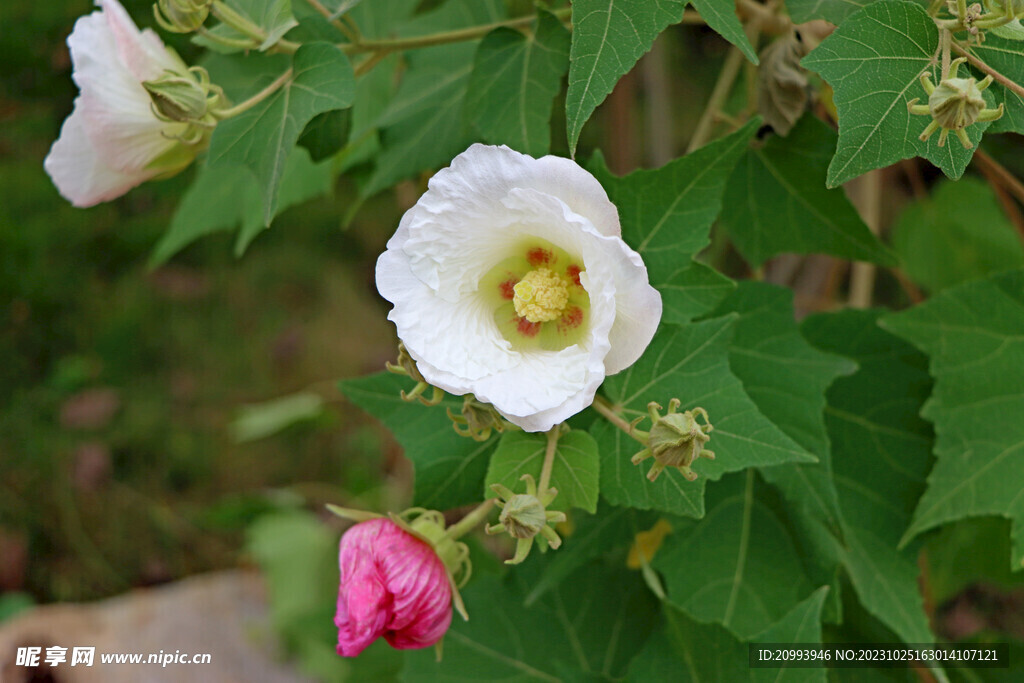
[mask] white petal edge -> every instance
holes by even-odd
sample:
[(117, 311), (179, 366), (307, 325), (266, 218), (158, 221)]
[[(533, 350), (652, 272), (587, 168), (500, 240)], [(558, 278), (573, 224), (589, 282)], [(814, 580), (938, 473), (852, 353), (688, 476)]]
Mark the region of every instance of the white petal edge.
[(53, 145), (44, 162), (44, 167), (62, 196), (78, 208), (86, 208), (117, 197), (152, 177), (153, 173), (122, 173), (103, 164), (86, 134), (81, 113), (77, 107), (63, 124), (60, 135)]
[(155, 79), (161, 75), (164, 70), (182, 70), (186, 66), (166, 48), (158, 36), (151, 30), (140, 31), (123, 6), (116, 0), (96, 0), (95, 5), (101, 8), (103, 16), (111, 32), (120, 62), (130, 71), (138, 82)]
[(621, 236), (621, 229), (617, 210), (596, 178), (570, 159), (550, 155), (537, 159), (503, 146), (493, 146), (476, 143), (454, 158), (449, 167), (441, 170), (432, 177), (429, 183), (431, 197), (458, 202), (461, 206), (467, 203), (501, 201), (512, 188), (533, 189), (558, 198), (578, 214), (587, 217), (600, 233), (609, 236)]

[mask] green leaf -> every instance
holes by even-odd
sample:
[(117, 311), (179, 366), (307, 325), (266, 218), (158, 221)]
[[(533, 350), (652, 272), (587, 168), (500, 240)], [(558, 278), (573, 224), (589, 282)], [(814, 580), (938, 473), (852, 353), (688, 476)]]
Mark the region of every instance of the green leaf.
[(528, 608), (523, 607), (523, 597), (529, 588), (522, 571), (511, 572), (504, 585), (491, 577), (473, 583), (462, 593), (470, 618), (469, 623), (455, 617), (445, 637), (443, 660), (437, 663), (433, 650), (408, 651), (403, 677), (407, 683), (425, 683), (437, 681), (500, 681), (504, 683), (521, 683), (541, 681), (552, 683), (565, 680), (614, 680), (623, 677), (630, 660), (643, 644), (656, 622), (657, 603), (644, 586), (637, 573), (592, 564), (580, 569), (542, 601)]
[(574, 514), (572, 518), (574, 529), (567, 542), (571, 544), (571, 551), (555, 553), (538, 579), (532, 583), (523, 603), (528, 607), (561, 583), (570, 575), (591, 560), (615, 550), (623, 550), (632, 545), (637, 533), (649, 529), (656, 521), (655, 514), (638, 511), (630, 508), (612, 507), (603, 502), (595, 515), (582, 515)]
[(403, 24), (397, 33), (403, 37), (423, 36), (460, 29), (496, 23), (506, 18), (505, 0), (447, 0), (438, 7), (427, 12), (416, 15), (413, 19)]
[(764, 469), (762, 473), (768, 481), (776, 485), (810, 517), (822, 522), (831, 530), (839, 530), (841, 517), (837, 494), (829, 476), (831, 471), (828, 436), (824, 416), (826, 390), (838, 376), (852, 374), (857, 366), (847, 359), (814, 349), (800, 334), (794, 319), (791, 291), (763, 283), (743, 282), (735, 292), (723, 301), (713, 315), (723, 315), (734, 310), (740, 314), (735, 323), (735, 335), (728, 352), (731, 371), (740, 379), (747, 394), (763, 415), (821, 462), (817, 464), (792, 464)]
[(573, 4), (573, 27), (566, 104), (567, 133), (570, 153), (574, 155), (581, 130), (595, 109), (609, 94), (621, 76), (628, 72), (643, 54), (649, 50), (655, 38), (669, 25), (680, 22), (687, 0), (576, 0)]
[(931, 389), (931, 380), (925, 369), (926, 358), (909, 345), (876, 326), (879, 312), (846, 310), (842, 313), (814, 315), (804, 321), (801, 330), (811, 343), (825, 351), (846, 356), (858, 362), (858, 372), (836, 380), (827, 392), (826, 423), (832, 447), (832, 475), (839, 498), (843, 524), (840, 537), (840, 557), (863, 606), (908, 643), (932, 641), (918, 588), (915, 549), (897, 551), (897, 545), (923, 487), (924, 478), (931, 465), (931, 429), (918, 414)]
[(337, 554), (338, 542), (336, 533), (318, 521), (314, 515), (300, 511), (291, 511), (263, 515), (247, 529), (246, 551), (259, 563), (271, 596), (271, 613), (277, 628), (284, 630), (295, 627), (309, 614), (321, 610), (320, 599), (336, 592), (338, 579)]
[(728, 477), (709, 487), (707, 498), (707, 516), (702, 520), (688, 523), (682, 520), (673, 523), (673, 533), (667, 536), (652, 565), (663, 574), (669, 601), (698, 621), (719, 623), (744, 640), (748, 640), (780, 619), (811, 591), (787, 528), (771, 508), (764, 504), (755, 492), (765, 487), (755, 484), (755, 473), (749, 469), (746, 474)]
[[(596, 441), (587, 433), (576, 429), (561, 436), (557, 445), (551, 477), (551, 484), (559, 493), (548, 509), (567, 510), (571, 507), (581, 508), (591, 513), (596, 512), (598, 499), (599, 465), (600, 461)], [(519, 479), (525, 474), (531, 474), (535, 482), (539, 482), (547, 446), (547, 434), (512, 431), (502, 435), (497, 448), (491, 458), (484, 486), (484, 498), (493, 498), (496, 494), (489, 488), (493, 484), (501, 484), (517, 493), (525, 492), (525, 486)]]
[(396, 27), (404, 22), (412, 15), (416, 8), (420, 4), (420, 0), (374, 0), (370, 2), (361, 2), (351, 9), (350, 16), (359, 28), (362, 35), (367, 38), (382, 39), (392, 37)]
[(461, 408), (461, 400), (447, 398), (440, 406), (426, 407), (415, 401), (407, 402), (400, 398), (400, 390), (411, 390), (410, 380), (387, 372), (342, 381), (339, 388), (352, 402), (378, 419), (389, 428), (403, 448), (406, 456), (414, 463), (416, 475), (414, 505), (444, 510), (479, 501), (489, 460), (497, 438), (479, 442), (456, 434), (444, 408), (449, 406), (457, 414)]
[(911, 115), (906, 107), (910, 100), (927, 98), (918, 78), (927, 71), (935, 82), (938, 78), (938, 66), (932, 62), (938, 45), (938, 33), (932, 20), (920, 4), (900, 0), (880, 0), (866, 6), (848, 19), (800, 63), (806, 68), (816, 71), (832, 86), (840, 123), (839, 138), (835, 155), (828, 169), (827, 186), (835, 187), (865, 172), (916, 156), (927, 158), (953, 180), (960, 177), (989, 123), (976, 123), (967, 129), (973, 148), (965, 150), (955, 136), (951, 136), (943, 148), (938, 145), (938, 132), (925, 143), (917, 138), (930, 121), (931, 117)]
[(903, 313), (885, 316), (883, 326), (929, 353), (931, 374), (936, 378), (934, 392), (921, 414), (935, 425), (937, 461), (905, 539), (942, 523), (972, 516), (1000, 515), (1013, 520), (1015, 537), (1012, 562), (1019, 567), (1024, 565), (1024, 539), (1020, 536), (1024, 520), (1024, 497), (1021, 484), (1024, 479), (1024, 425), (1019, 418), (1024, 412), (1024, 370), (1024, 271), (1015, 271), (947, 289), (930, 300)]
[(396, 89), (396, 73), (400, 64), (399, 55), (395, 54), (386, 58), (371, 71), (357, 79), (355, 100), (351, 109), (351, 129), (348, 142), (338, 161), (338, 170), (344, 173), (356, 166), (373, 160), (380, 149), (380, 142), (377, 121), (388, 105)]
[(692, 261), (688, 267), (677, 272), (666, 281), (657, 286), (663, 297), (663, 309), (662, 320), (667, 323), (683, 324), (715, 307), (723, 298), (735, 289), (736, 282), (703, 263)]
[(755, 65), (759, 64), (759, 59), (745, 32), (742, 24), (737, 16), (735, 0), (690, 0), (693, 6), (710, 27), (739, 49), (749, 61)]
[(818, 19), (823, 19), (837, 26), (846, 19), (873, 0), (788, 0), (786, 6), (789, 11), (793, 21), (798, 24)]
[[(254, 237), (265, 229), (258, 184), (248, 170), (239, 166), (225, 166), (214, 169), (204, 166), (198, 173), (192, 185), (185, 193), (172, 218), (170, 226), (154, 249), (149, 262), (150, 267), (158, 266), (199, 238), (217, 232), (231, 230), (240, 225), (235, 251), (239, 257)], [(328, 193), (333, 185), (333, 175), (329, 164), (313, 164), (305, 150), (299, 150), (289, 156), (283, 175), (277, 209), (278, 215), (293, 206)]]
[[(298, 23), (292, 13), (292, 0), (224, 0), (226, 5), (257, 26), (266, 34), (265, 41), (258, 47), (262, 51), (271, 47)], [(242, 48), (228, 47), (199, 33), (192, 40), (197, 44), (222, 53), (242, 51)], [(249, 37), (226, 24), (220, 23), (208, 31), (216, 36), (236, 40), (243, 40)]]
[(292, 59), (291, 55), (279, 54), (251, 53), (244, 56), (228, 56), (215, 53), (205, 53), (198, 63), (208, 70), (212, 82), (223, 89), (229, 100), (235, 103), (243, 101), (282, 74), (291, 66)]
[(841, 607), (838, 577), (840, 558), (836, 536), (841, 537), (842, 519), (837, 492), (832, 478), (831, 457), (824, 415), (826, 390), (838, 376), (851, 374), (856, 367), (850, 360), (814, 349), (801, 336), (795, 323), (791, 291), (760, 283), (746, 282), (722, 302), (716, 313), (739, 312), (735, 337), (729, 352), (730, 367), (760, 411), (778, 427), (819, 459), (820, 463), (806, 464), (795, 463), (761, 469), (763, 477), (782, 492), (793, 508), (793, 523), (798, 532), (793, 539), (800, 547), (813, 583), (828, 583), (834, 588), (829, 597), (829, 618), (835, 620)]
[(989, 29), (985, 37), (995, 35), (1008, 40), (1017, 41), (1024, 41), (1024, 26), (1019, 19), (1015, 19), (1009, 23), (1002, 26)]
[[(629, 458), (643, 447), (602, 419), (597, 422), (593, 431), (601, 452), (601, 493), (610, 503), (645, 509), (652, 508), (683, 515), (698, 517), (703, 515), (702, 484), (704, 477), (718, 480), (723, 474), (755, 466), (767, 466), (793, 462), (813, 462), (815, 458), (781, 431), (759, 412), (729, 368), (728, 355), (735, 315), (679, 327), (663, 325), (640, 360), (629, 369), (606, 380), (604, 390), (609, 400), (621, 408), (627, 420), (647, 415), (647, 403), (656, 401), (665, 407), (673, 396), (684, 401), (682, 408), (705, 407), (715, 428), (708, 446), (717, 455), (715, 460), (700, 459), (693, 468), (702, 478), (690, 483), (675, 469), (666, 469), (654, 483), (646, 479), (649, 462), (633, 465)], [(638, 428), (646, 430), (648, 422)]]
[[(629, 680), (644, 683), (651, 681), (671, 681), (681, 683), (698, 683), (706, 681), (769, 683), (825, 682), (826, 669), (753, 669), (748, 664), (748, 648), (727, 630), (715, 624), (700, 624), (669, 605), (664, 605), (665, 626), (656, 631), (631, 664)], [(822, 586), (775, 623), (755, 637), (758, 642), (792, 643), (821, 643), (820, 613), (829, 588)]]
[(546, 155), (550, 148), (550, 122), (554, 99), (561, 89), (561, 80), (568, 68), (570, 35), (558, 19), (541, 9), (530, 35), (508, 28), (498, 28), (487, 35), (477, 50), (474, 68), (470, 79), (466, 108), (471, 125), (491, 144), (504, 144), (535, 157)]
[(813, 115), (804, 115), (787, 137), (772, 136), (761, 148), (752, 148), (739, 160), (726, 188), (721, 219), (736, 247), (752, 265), (758, 266), (771, 257), (783, 252), (810, 253), (825, 253), (847, 259), (869, 261), (886, 265), (896, 265), (893, 256), (868, 229), (841, 189), (825, 188), (826, 173), (836, 142), (836, 134)]
[(740, 129), (656, 170), (641, 170), (620, 178), (610, 175), (600, 158), (595, 158), (591, 170), (602, 184), (619, 211), (624, 240), (641, 254), (648, 269), (651, 283), (662, 292), (666, 322), (682, 323), (710, 309), (727, 290), (726, 279), (709, 274), (708, 267), (695, 265), (691, 258), (709, 243), (709, 231), (722, 206), (722, 195), (731, 170), (760, 124), (760, 119), (754, 119)]
[(294, 57), (292, 77), (277, 91), (244, 113), (219, 123), (212, 136), (208, 160), (211, 169), (235, 165), (246, 166), (258, 179), (263, 208), (264, 225), (268, 225), (277, 208), (279, 187), (287, 161), (305, 125), (316, 115), (330, 110), (346, 108), (351, 104), (354, 93), (354, 78), (348, 58), (336, 47), (323, 43), (312, 43), (299, 48)]
[(349, 131), (351, 126), (351, 109), (333, 110), (319, 114), (308, 123), (296, 143), (307, 150), (314, 161), (318, 162), (332, 157), (344, 147), (348, 140)]
[(314, 419), (324, 414), (324, 401), (320, 395), (312, 392), (302, 392), (257, 404), (242, 406), (230, 427), (233, 439), (237, 442), (246, 442), (261, 439), (279, 432), (294, 424)]
[(901, 256), (906, 272), (913, 280), (932, 292), (973, 279), (1024, 265), (1024, 252), (1019, 235), (1007, 218), (988, 184), (975, 178), (964, 178), (957, 182), (941, 182), (929, 198), (920, 200), (908, 206), (895, 225), (892, 236), (893, 247)]
[[(972, 52), (989, 66), (1020, 84), (1022, 79), (1020, 75), (1024, 73), (1024, 34), (1017, 19), (1018, 38), (1014, 39), (993, 35), (991, 30), (987, 32), (985, 42), (971, 48)], [(996, 82), (987, 89), (994, 94), (996, 104), (1001, 103), (1005, 105), (1004, 115), (996, 121), (992, 122), (989, 132), (995, 133), (1010, 132), (1024, 134), (1024, 97)], [(985, 74), (977, 71), (980, 80)]]
[(381, 129), (382, 150), (376, 160), (375, 170), (362, 194), (369, 196), (423, 170), (447, 165), (453, 157), (462, 152), (473, 140), (463, 116), (463, 107), (477, 43), (458, 43), (418, 50), (409, 55), (409, 67), (393, 99), (377, 121), (377, 127)]
[(336, 655), (331, 619), (338, 588), (338, 535), (325, 526), (310, 512), (290, 511), (264, 514), (248, 527), (246, 535), (246, 551), (259, 565), (267, 590), (274, 627), (289, 652), (298, 661), (303, 671), (321, 680), (342, 680), (366, 671), (371, 660), (379, 658), (367, 651), (368, 657), (356, 663), (344, 661)]
[[(376, 121), (382, 148), (375, 160), (375, 170), (360, 193), (366, 198), (422, 171), (445, 166), (475, 140), (467, 121), (464, 105), (478, 40), (413, 50), (408, 55), (408, 67), (394, 97)], [(449, 0), (436, 10), (420, 15), (403, 25), (399, 32), (404, 37), (417, 36), (496, 22), (505, 16), (501, 0)]]

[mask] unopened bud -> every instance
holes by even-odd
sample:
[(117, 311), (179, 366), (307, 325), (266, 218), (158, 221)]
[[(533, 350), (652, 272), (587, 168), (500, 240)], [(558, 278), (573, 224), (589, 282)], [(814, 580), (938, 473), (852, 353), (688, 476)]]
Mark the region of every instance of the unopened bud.
[(518, 539), (531, 538), (537, 535), (546, 524), (545, 509), (539, 500), (534, 496), (523, 494), (516, 494), (507, 500), (499, 517), (499, 521), (512, 538)]
[(188, 33), (196, 30), (207, 20), (213, 0), (159, 0), (154, 6), (154, 14), (159, 25), (166, 30), (177, 33)]
[(186, 123), (201, 121), (207, 114), (209, 104), (207, 93), (194, 78), (167, 71), (159, 78), (152, 81), (144, 81), (142, 84), (150, 95), (154, 109), (158, 116), (171, 121)]
[[(660, 406), (652, 401), (648, 407), (653, 426), (647, 436), (647, 447), (632, 458), (632, 463), (637, 464), (648, 458), (653, 457), (655, 461), (647, 475), (649, 480), (654, 481), (666, 467), (678, 468), (688, 480), (695, 480), (698, 476), (689, 468), (698, 457), (714, 459), (714, 453), (703, 448), (708, 441), (713, 428), (704, 409), (699, 407), (682, 413), (675, 412), (680, 405), (679, 399), (671, 399), (667, 415), (661, 416), (659, 412)], [(704, 418), (704, 424), (698, 423), (697, 416)]]
[(986, 107), (986, 103), (975, 78), (949, 78), (940, 82), (929, 97), (928, 104), (932, 117), (941, 127), (953, 130), (963, 129), (977, 121), (980, 114)]
[(504, 530), (517, 541), (515, 555), (506, 564), (517, 564), (525, 560), (532, 546), (534, 537), (541, 535), (552, 549), (557, 549), (561, 544), (561, 539), (550, 525), (566, 521), (566, 516), (563, 512), (546, 510), (558, 493), (553, 487), (540, 492), (532, 475), (526, 474), (520, 478), (526, 482), (526, 494), (516, 494), (502, 484), (492, 484), (491, 489), (497, 493), (499, 498), (497, 504), (502, 510), (498, 524), (485, 527), (488, 534), (499, 533)]

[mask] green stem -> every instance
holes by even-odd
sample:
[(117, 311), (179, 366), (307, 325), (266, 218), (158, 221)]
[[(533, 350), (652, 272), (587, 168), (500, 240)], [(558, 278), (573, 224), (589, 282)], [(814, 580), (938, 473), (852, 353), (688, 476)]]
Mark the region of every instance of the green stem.
[(959, 54), (967, 58), (968, 62), (988, 75), (992, 76), (994, 80), (998, 82), (1024, 99), (1024, 86), (1013, 81), (987, 64), (983, 61), (955, 42), (952, 42), (952, 48)]
[(259, 44), (252, 39), (235, 39), (221, 36), (210, 31), (204, 26), (200, 26), (196, 32), (212, 42), (229, 47), (243, 49), (247, 49), (258, 48)]
[[(256, 41), (261, 47), (267, 40), (267, 33), (259, 26), (240, 14), (220, 0), (215, 0), (211, 7), (211, 14), (228, 26)], [(295, 53), (301, 45), (281, 38), (272, 46), (277, 51), (289, 53)]]
[(319, 0), (306, 0), (306, 2), (325, 18), (333, 26), (348, 38), (353, 43), (358, 42), (358, 36), (354, 34), (350, 28), (339, 19), (333, 16), (330, 10), (323, 5)]
[(593, 408), (612, 424), (640, 443), (646, 445), (646, 433), (632, 427), (632, 425), (619, 415), (608, 401), (600, 396), (596, 396), (591, 406)]
[(557, 450), (557, 445), (561, 431), (561, 426), (559, 423), (547, 432), (547, 445), (546, 449), (538, 486), (538, 496), (543, 496), (545, 491), (549, 488), (555, 455)]
[[(432, 34), (418, 37), (399, 39), (367, 40), (341, 46), (344, 52), (351, 54), (385, 50), (389, 52), (393, 51), (418, 48), (476, 39), (485, 35), (498, 28), (519, 28), (531, 25), (537, 19), (533, 14), (507, 21), (475, 26), (457, 30)], [(559, 19), (564, 22), (571, 17), (572, 8), (563, 8), (552, 13)]]
[(233, 107), (213, 112), (217, 118), (222, 120), (236, 116), (248, 110), (261, 102), (274, 93), (288, 81), (293, 76), (293, 69), (291, 67), (273, 82), (257, 94)]
[(495, 503), (495, 499), (491, 498), (483, 502), (472, 511), (455, 524), (451, 525), (445, 532), (444, 537), (451, 540), (456, 540), (464, 535), (486, 520)]
[(392, 54), (390, 51), (382, 50), (367, 57), (361, 62), (354, 67), (354, 74), (357, 78), (362, 76), (372, 70), (375, 66)]
[(941, 80), (946, 80), (949, 76), (951, 62), (950, 57), (950, 48), (952, 40), (952, 35), (950, 30), (944, 29), (940, 31), (941, 65)]

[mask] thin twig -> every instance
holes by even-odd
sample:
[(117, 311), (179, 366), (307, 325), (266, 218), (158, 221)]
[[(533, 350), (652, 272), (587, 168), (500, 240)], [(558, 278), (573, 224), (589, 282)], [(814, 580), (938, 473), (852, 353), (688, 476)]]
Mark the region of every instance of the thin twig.
[(1024, 239), (1024, 218), (1019, 207), (1015, 204), (1011, 195), (1024, 205), (1024, 184), (997, 161), (979, 148), (974, 155), (973, 160), (992, 188), (1003, 209), (1004, 213), (1014, 225), (1023, 241)]
[[(347, 54), (356, 54), (384, 50), (393, 51), (419, 48), (476, 39), (482, 37), (497, 28), (522, 28), (531, 25), (536, 19), (536, 15), (528, 15), (506, 21), (483, 25), (478, 25), (452, 31), (402, 39), (364, 40), (357, 43), (342, 45), (341, 49)], [(571, 8), (565, 8), (554, 12), (555, 17), (566, 22), (571, 16)]]
[(990, 171), (1000, 184), (1024, 205), (1024, 183), (1003, 166), (996, 160), (980, 148), (975, 151), (973, 159), (978, 163), (979, 169), (983, 171)]
[(258, 104), (274, 93), (288, 81), (293, 77), (293, 68), (289, 68), (274, 81), (258, 93), (246, 100), (228, 109), (220, 110), (215, 112), (215, 116), (220, 119), (227, 119), (242, 113)]
[(306, 0), (310, 6), (323, 16), (333, 26), (348, 38), (353, 43), (358, 42), (358, 37), (352, 32), (350, 28), (339, 19), (333, 16), (330, 10), (323, 5), (319, 0)]
[(966, 57), (971, 64), (988, 75), (992, 76), (994, 80), (1011, 90), (1019, 96), (1024, 98), (1024, 86), (1013, 81), (996, 70), (955, 42), (952, 42), (952, 48), (959, 54)]
[(696, 127), (687, 149), (688, 154), (703, 146), (709, 139), (719, 110), (727, 99), (735, 80), (739, 73), (743, 63), (744, 55), (738, 48), (732, 47), (729, 52), (710, 97), (707, 105)]
[(607, 400), (600, 396), (596, 396), (591, 406), (593, 408), (612, 424), (642, 444), (645, 443), (639, 436), (637, 432), (632, 425), (619, 415)]
[[(881, 195), (883, 187), (883, 169), (876, 169), (863, 176), (861, 189), (863, 190), (856, 204), (865, 222), (872, 233), (878, 235), (880, 230), (881, 216)], [(866, 308), (871, 305), (876, 273), (876, 268), (873, 264), (859, 261), (853, 263), (850, 278), (849, 306), (853, 308)]]
[(547, 432), (547, 444), (538, 487), (539, 495), (543, 495), (549, 486), (558, 442), (561, 431), (561, 426), (559, 423)]

